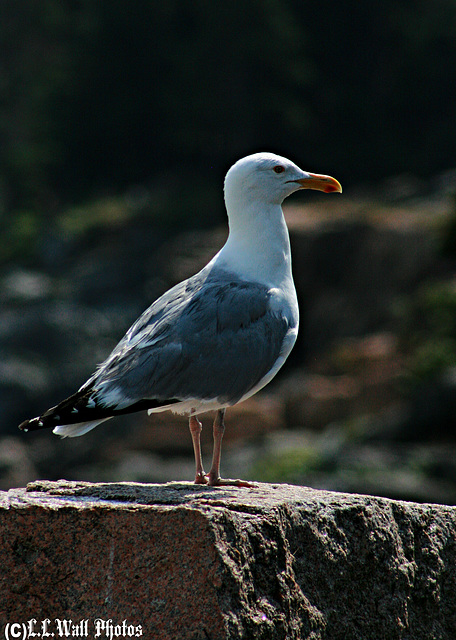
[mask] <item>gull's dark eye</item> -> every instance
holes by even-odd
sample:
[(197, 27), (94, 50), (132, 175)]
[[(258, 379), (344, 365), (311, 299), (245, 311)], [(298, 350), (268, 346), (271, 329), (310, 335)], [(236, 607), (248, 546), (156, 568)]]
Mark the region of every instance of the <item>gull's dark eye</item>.
[(285, 171), (285, 167), (281, 165), (278, 165), (273, 168), (273, 169), (275, 173), (279, 174), (284, 172)]

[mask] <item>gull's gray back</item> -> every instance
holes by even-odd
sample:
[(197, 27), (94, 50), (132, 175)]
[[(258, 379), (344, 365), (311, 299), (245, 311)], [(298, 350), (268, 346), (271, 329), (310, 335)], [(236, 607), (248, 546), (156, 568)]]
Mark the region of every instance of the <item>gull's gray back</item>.
[(128, 332), (89, 382), (98, 390), (98, 401), (109, 404), (117, 403), (119, 408), (144, 398), (166, 403), (169, 399), (188, 400), (218, 400), (224, 404), (234, 404), (263, 378), (273, 366), (280, 354), (285, 334), (298, 323), (289, 307), (281, 313), (271, 311), (269, 303), (272, 294), (265, 285), (240, 280), (237, 276), (223, 270), (206, 268), (194, 276), (172, 288), (148, 308)]

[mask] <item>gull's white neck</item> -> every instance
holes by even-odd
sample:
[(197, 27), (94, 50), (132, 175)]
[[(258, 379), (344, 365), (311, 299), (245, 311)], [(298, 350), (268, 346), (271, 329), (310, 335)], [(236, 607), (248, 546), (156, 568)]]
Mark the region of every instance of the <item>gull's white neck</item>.
[(257, 281), (272, 287), (294, 288), (291, 270), (291, 255), (288, 231), (280, 204), (250, 201), (246, 198), (238, 198), (234, 201), (227, 196), (226, 201), (230, 231), (227, 242), (215, 258), (217, 264), (237, 273), (242, 277)]

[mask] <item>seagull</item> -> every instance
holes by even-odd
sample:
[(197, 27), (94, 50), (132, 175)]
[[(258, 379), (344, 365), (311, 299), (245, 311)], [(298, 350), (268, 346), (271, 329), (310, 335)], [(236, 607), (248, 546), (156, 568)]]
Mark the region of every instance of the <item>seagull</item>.
[[(251, 483), (241, 480), (223, 479), (219, 476), (225, 409), (250, 397), (272, 380), (286, 360), (297, 338), (299, 321), (298, 301), (292, 275), (289, 236), (281, 205), (285, 198), (300, 189), (312, 189), (326, 192), (342, 192), (341, 184), (330, 176), (308, 173), (286, 158), (271, 153), (261, 152), (242, 158), (229, 169), (223, 186), (229, 227), (227, 242), (202, 270), (172, 288), (155, 301), (132, 326), (107, 358), (77, 392), (37, 417), (23, 422), (18, 428), (24, 431), (52, 428), (54, 433), (65, 438), (83, 435), (101, 423), (118, 415), (147, 410), (149, 414), (168, 410), (188, 416), (196, 467), (195, 483), (213, 486), (229, 485), (251, 487)], [(212, 436), (214, 441), (212, 463), (209, 473), (204, 472), (200, 443), (201, 425), (198, 414), (216, 410)]]

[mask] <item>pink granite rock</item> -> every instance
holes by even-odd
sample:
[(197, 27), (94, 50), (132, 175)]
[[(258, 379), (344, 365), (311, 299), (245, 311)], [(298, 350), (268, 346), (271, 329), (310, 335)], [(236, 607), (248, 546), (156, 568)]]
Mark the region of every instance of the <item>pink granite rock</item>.
[[(222, 640), (253, 639), (290, 640), (347, 639), (354, 640), (456, 638), (456, 508), (399, 502), (378, 498), (318, 491), (296, 486), (259, 484), (255, 489), (226, 487), (216, 488), (180, 483), (162, 485), (77, 483), (61, 481), (57, 483), (39, 482), (0, 495), (0, 637), (15, 637), (10, 632), (23, 632), (34, 618), (34, 632), (55, 633), (54, 637), (142, 637), (152, 640)], [(64, 636), (62, 622), (73, 625)]]

